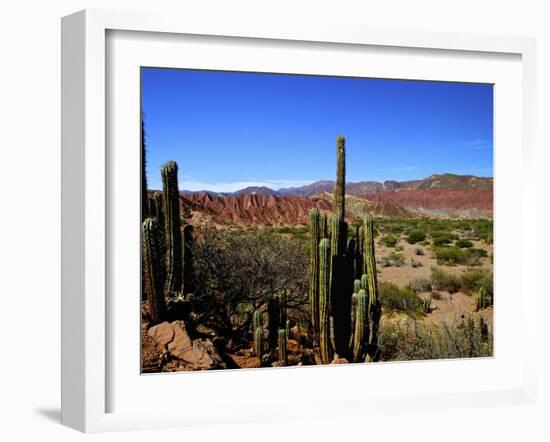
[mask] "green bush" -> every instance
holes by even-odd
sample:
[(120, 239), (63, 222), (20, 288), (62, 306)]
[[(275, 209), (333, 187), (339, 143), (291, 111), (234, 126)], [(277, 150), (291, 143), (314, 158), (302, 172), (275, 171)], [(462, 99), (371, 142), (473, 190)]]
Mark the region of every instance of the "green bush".
[(455, 246), (461, 248), (471, 248), (473, 247), (473, 243), (469, 240), (465, 239), (460, 239), (455, 242)]
[(415, 230), (411, 232), (407, 238), (407, 240), (410, 244), (414, 244), (425, 240), (426, 238), (426, 233), (422, 231), (419, 230)]
[(469, 248), (465, 249), (454, 247), (438, 247), (433, 249), (438, 265), (453, 265), (460, 264), (472, 266), (480, 265), (479, 258), (487, 257), (487, 252), (482, 249)]
[(430, 278), (432, 285), (432, 289), (438, 290), (447, 291), (452, 294), (458, 292), (461, 288), (461, 284), (459, 278), (456, 276), (445, 272), (437, 267), (433, 267)]
[(470, 294), (474, 293), (478, 291), (480, 287), (484, 288), (487, 295), (492, 299), (493, 293), (493, 273), (481, 268), (475, 268), (463, 273), (460, 277), (461, 291), (466, 294)]
[(435, 247), (439, 247), (450, 244), (453, 240), (454, 238), (452, 234), (447, 232), (438, 232), (432, 234), (432, 240), (433, 244)]
[(395, 247), (399, 240), (398, 239), (396, 236), (390, 233), (386, 235), (380, 239), (380, 243), (381, 243), (387, 247)]
[(379, 286), (379, 295), (383, 310), (387, 312), (402, 312), (414, 317), (422, 316), (424, 312), (423, 300), (418, 295), (410, 286), (400, 287), (393, 283), (389, 282), (382, 282)]

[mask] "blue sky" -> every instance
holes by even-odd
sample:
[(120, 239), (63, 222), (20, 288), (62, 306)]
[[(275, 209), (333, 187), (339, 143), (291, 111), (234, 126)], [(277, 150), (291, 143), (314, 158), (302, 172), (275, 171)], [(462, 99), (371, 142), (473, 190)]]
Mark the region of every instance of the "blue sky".
[(493, 176), (493, 85), (333, 77), (142, 68), (142, 106), (146, 130), (148, 184), (151, 189), (161, 189), (160, 166), (168, 160), (176, 160), (180, 168), (179, 189), (194, 190), (233, 191), (251, 185), (265, 185), (275, 189), (306, 184), (322, 179), (335, 179), (335, 137), (340, 134), (346, 137), (347, 181), (418, 179), (437, 173), (471, 174), (481, 176)]

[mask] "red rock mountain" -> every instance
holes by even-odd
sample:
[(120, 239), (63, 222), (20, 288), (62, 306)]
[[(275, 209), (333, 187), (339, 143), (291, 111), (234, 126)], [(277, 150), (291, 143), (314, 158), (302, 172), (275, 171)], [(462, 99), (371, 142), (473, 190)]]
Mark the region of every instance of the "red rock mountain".
[(207, 193), (200, 194), (181, 195), (180, 199), (193, 212), (198, 212), (210, 218), (216, 223), (223, 224), (232, 223), (242, 225), (262, 225), (266, 224), (279, 225), (288, 225), (307, 224), (310, 218), (309, 213), (311, 208), (316, 207), (323, 212), (331, 210), (331, 203), (323, 199), (254, 194), (231, 196), (213, 196)]

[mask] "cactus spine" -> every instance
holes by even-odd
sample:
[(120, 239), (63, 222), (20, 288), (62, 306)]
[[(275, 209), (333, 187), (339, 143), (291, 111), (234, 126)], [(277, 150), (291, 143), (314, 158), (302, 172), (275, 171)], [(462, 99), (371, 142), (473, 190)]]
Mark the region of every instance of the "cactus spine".
[(193, 282), (194, 284), (194, 276), (192, 255), (193, 235), (193, 227), (189, 224), (185, 224), (183, 227), (182, 261), (182, 287), (181, 292), (183, 296), (194, 292)]
[(314, 332), (318, 331), (319, 303), (319, 296), (318, 292), (319, 288), (319, 255), (318, 246), (321, 239), (321, 218), (317, 208), (313, 208), (310, 212), (311, 223), (310, 236), (310, 294), (310, 314), (311, 322)]
[(369, 334), (368, 331), (368, 297), (367, 292), (362, 288), (357, 295), (356, 315), (354, 337), (353, 362), (359, 362), (364, 360), (366, 347), (368, 343)]
[(163, 204), (165, 219), (166, 273), (166, 277), (165, 290), (167, 294), (175, 293), (181, 291), (182, 277), (182, 237), (180, 227), (180, 215), (179, 200), (178, 177), (177, 178), (178, 169), (177, 162), (170, 161), (162, 166), (161, 172), (163, 184)]
[(323, 364), (330, 364), (330, 319), (329, 315), (330, 305), (330, 257), (331, 253), (329, 240), (325, 238), (320, 241), (319, 248), (319, 335), (320, 358)]
[(285, 329), (279, 329), (278, 334), (278, 348), (279, 360), (281, 364), (281, 365), (286, 366), (288, 362), (287, 357), (287, 350), (286, 346), (287, 342), (287, 333)]
[(160, 252), (160, 229), (157, 221), (148, 217), (143, 223), (142, 228), (143, 247), (144, 283), (144, 290), (146, 292), (150, 316), (153, 323), (158, 323), (163, 320), (166, 312), (166, 303), (163, 291)]

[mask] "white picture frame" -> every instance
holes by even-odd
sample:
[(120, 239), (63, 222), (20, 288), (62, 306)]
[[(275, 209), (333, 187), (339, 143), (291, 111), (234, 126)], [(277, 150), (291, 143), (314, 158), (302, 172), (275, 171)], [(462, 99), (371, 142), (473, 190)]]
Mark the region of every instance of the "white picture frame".
[[(364, 47), (418, 49), (472, 53), (481, 58), (490, 54), (506, 54), (518, 57), (521, 65), (521, 115), (518, 153), (525, 169), (534, 159), (535, 62), (535, 40), (525, 38), (367, 29), (328, 24), (311, 24), (305, 25), (255, 23), (246, 21), (218, 22), (200, 19), (181, 20), (175, 17), (93, 10), (86, 10), (63, 18), (62, 25), (62, 356), (62, 423), (85, 432), (208, 424), (212, 416), (206, 416), (198, 405), (194, 413), (167, 406), (165, 410), (111, 411), (108, 396), (113, 386), (110, 382), (109, 367), (112, 356), (108, 336), (112, 319), (107, 296), (110, 234), (109, 225), (109, 161), (106, 122), (109, 117), (106, 77), (108, 49), (107, 36), (108, 32), (152, 32), (164, 35), (197, 36), (283, 41), (288, 45), (304, 43), (336, 44), (340, 47)], [(473, 404), (488, 405), (533, 403), (535, 394), (534, 339), (525, 339), (522, 353), (526, 358), (517, 367), (518, 376), (499, 388), (479, 388), (458, 393), (399, 394), (377, 395), (377, 402), (361, 401), (362, 389), (353, 397), (344, 394), (312, 399), (310, 411), (300, 411), (305, 416), (323, 416), (326, 401), (338, 400), (338, 414), (368, 414), (377, 411), (405, 411), (412, 407), (424, 409), (463, 408)], [(535, 194), (519, 189), (522, 207), (519, 223), (522, 241), (517, 252), (524, 256), (532, 252), (535, 220)], [(234, 407), (248, 412), (240, 420), (255, 421), (293, 417), (292, 411), (267, 403), (251, 408), (236, 400)], [(519, 312), (535, 304), (536, 288), (532, 269), (521, 265), (521, 294), (515, 302)], [(267, 376), (287, 379), (299, 372), (271, 370), (269, 374), (264, 371), (251, 371), (248, 375), (252, 382), (259, 382)], [(536, 324), (521, 317), (523, 334), (534, 336)], [(215, 376), (217, 380), (229, 373), (194, 374), (205, 385), (204, 376)], [(346, 377), (360, 377), (359, 366), (346, 371)], [(312, 369), (300, 369), (302, 381), (312, 373)], [(165, 385), (175, 381), (175, 376), (162, 376)], [(374, 370), (395, 370), (380, 363)], [(327, 371), (335, 368), (314, 368)]]

